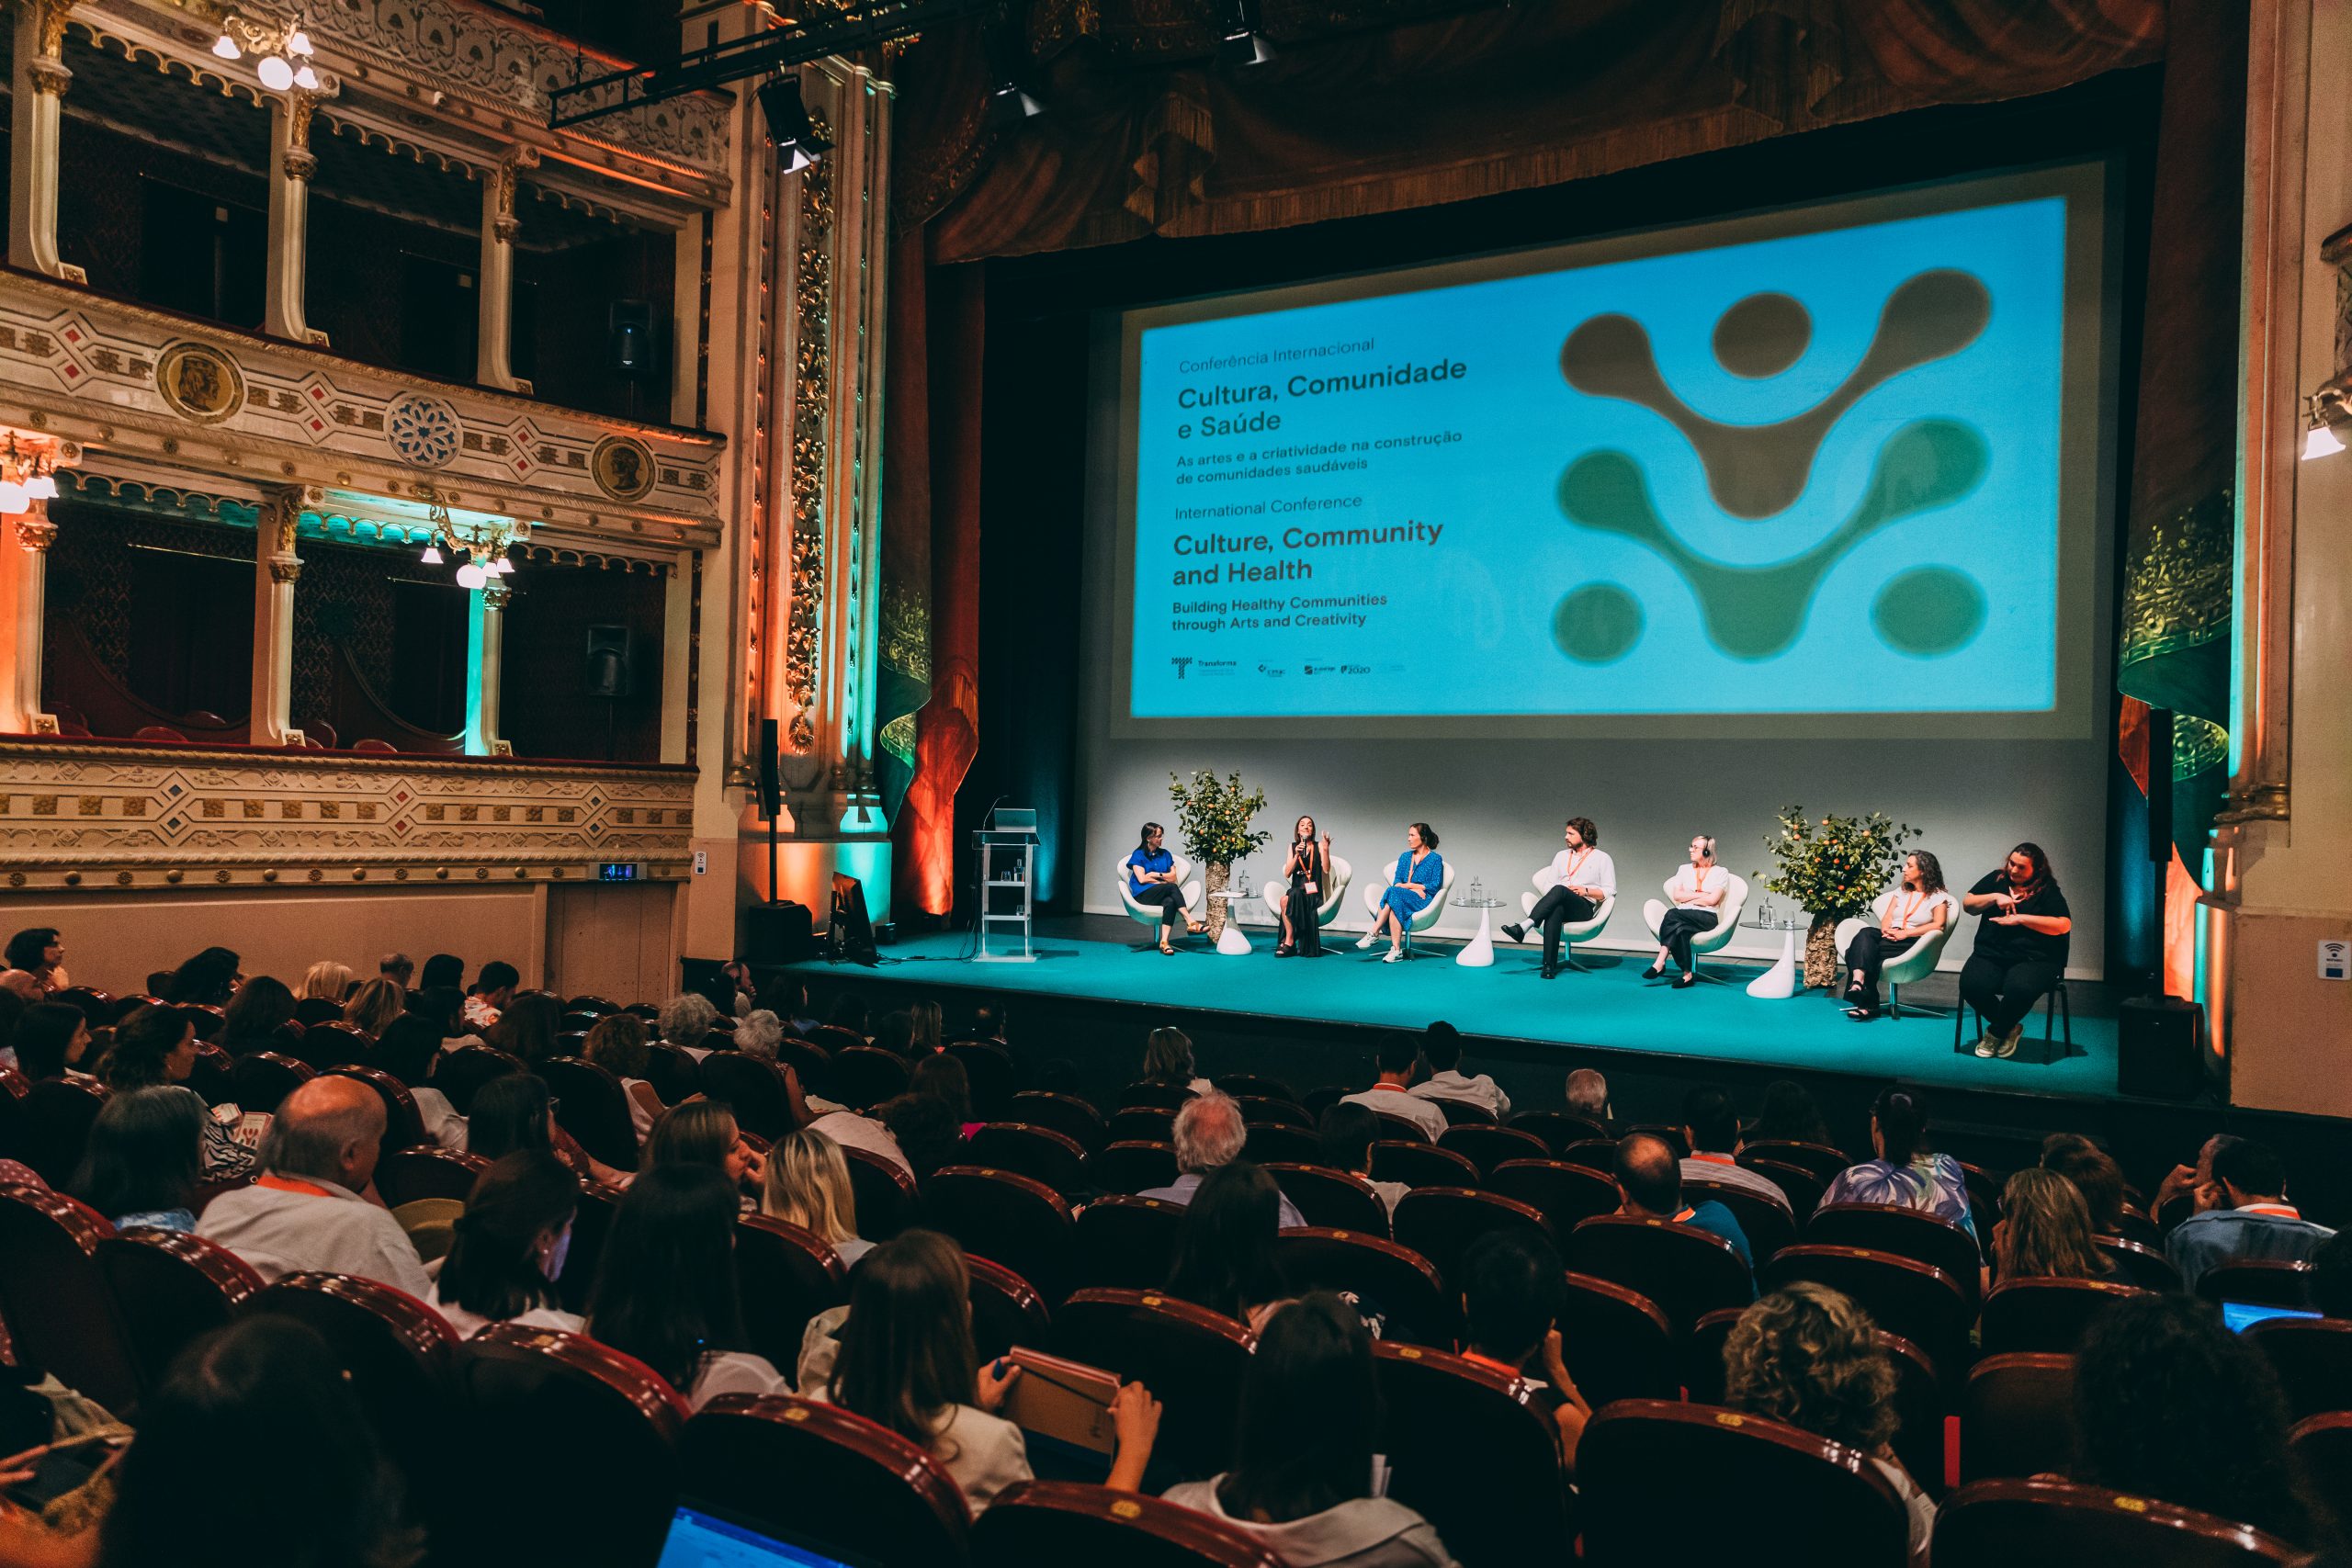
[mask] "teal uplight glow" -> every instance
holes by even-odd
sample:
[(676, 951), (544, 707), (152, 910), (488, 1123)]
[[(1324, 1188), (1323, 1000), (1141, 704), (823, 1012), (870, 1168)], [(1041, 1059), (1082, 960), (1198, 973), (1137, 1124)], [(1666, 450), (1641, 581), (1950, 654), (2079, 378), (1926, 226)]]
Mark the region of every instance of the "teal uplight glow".
[[(2191, 922), (2193, 951), (2191, 996), (2201, 1007), (2209, 1002), (2208, 974), (2208, 941), (2209, 920), (2201, 902), (2197, 908)], [(2214, 886), (2214, 854), (2209, 848), (2201, 856), (2199, 881), (2202, 886), (2209, 889)], [(2233, 728), (2233, 746), (2236, 731)]]
[(486, 623), (484, 597), (481, 590), (469, 591), (468, 640), (465, 684), (465, 753), (477, 756), (488, 755), (491, 749), (485, 728), (483, 710), (483, 692), (486, 658)]
[(835, 846), (835, 862), (838, 872), (857, 878), (863, 886), (869, 917), (877, 924), (890, 919), (892, 846), (887, 839), (865, 841), (844, 841)]

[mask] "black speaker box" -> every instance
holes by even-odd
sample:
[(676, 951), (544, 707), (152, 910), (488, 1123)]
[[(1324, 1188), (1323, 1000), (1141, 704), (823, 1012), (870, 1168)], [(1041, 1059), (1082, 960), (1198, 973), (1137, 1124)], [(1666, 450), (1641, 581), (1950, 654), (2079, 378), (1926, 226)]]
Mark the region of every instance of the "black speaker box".
[(590, 626), (586, 630), (585, 659), (585, 681), (587, 694), (601, 698), (625, 698), (633, 694), (633, 638), (629, 628), (623, 626)]
[(772, 823), (779, 818), (781, 807), (779, 767), (779, 726), (775, 718), (762, 719), (757, 763), (759, 795), (763, 818)]
[(745, 928), (744, 958), (752, 965), (775, 965), (814, 959), (819, 953), (810, 908), (797, 902), (750, 905), (744, 909)]
[(650, 301), (635, 299), (614, 300), (608, 308), (608, 361), (611, 370), (626, 378), (650, 378), (656, 371), (655, 357), (659, 347), (653, 310)]
[(2201, 1032), (2202, 1009), (2177, 997), (2127, 998), (2119, 1011), (2119, 1092), (2132, 1096), (2179, 1100), (2195, 1098), (2202, 1088), (2203, 1071)]

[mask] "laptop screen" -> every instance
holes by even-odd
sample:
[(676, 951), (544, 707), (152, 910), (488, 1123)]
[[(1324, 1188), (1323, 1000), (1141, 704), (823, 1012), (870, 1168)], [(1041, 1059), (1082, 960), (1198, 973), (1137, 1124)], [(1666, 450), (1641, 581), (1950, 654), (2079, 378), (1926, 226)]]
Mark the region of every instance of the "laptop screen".
[(871, 1559), (838, 1555), (830, 1548), (811, 1542), (785, 1540), (716, 1514), (702, 1506), (680, 1506), (672, 1521), (656, 1568), (775, 1568), (788, 1564), (799, 1568), (870, 1568)]
[(2222, 1309), (2227, 1326), (2233, 1331), (2242, 1332), (2255, 1324), (2268, 1319), (2280, 1317), (2316, 1318), (2323, 1315), (2320, 1312), (2246, 1303), (2222, 1302)]

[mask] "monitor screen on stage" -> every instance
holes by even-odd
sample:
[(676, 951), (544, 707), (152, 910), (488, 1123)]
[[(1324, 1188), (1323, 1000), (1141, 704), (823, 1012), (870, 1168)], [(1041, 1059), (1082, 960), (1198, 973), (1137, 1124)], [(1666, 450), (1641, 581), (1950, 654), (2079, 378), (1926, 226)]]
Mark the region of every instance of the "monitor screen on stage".
[(1112, 519), (1111, 646), (1125, 661), (1120, 719), (1131, 725), (1248, 721), (1378, 734), (1383, 720), (1450, 721), (1453, 733), (1537, 733), (1562, 721), (1614, 721), (1616, 734), (1722, 716), (1755, 726), (1807, 715), (1814, 734), (1962, 733), (2082, 735), (2092, 724), (2100, 509), (2109, 506), (2104, 166), (2084, 163), (1528, 251), (1134, 310), (1116, 318), (1118, 400)]

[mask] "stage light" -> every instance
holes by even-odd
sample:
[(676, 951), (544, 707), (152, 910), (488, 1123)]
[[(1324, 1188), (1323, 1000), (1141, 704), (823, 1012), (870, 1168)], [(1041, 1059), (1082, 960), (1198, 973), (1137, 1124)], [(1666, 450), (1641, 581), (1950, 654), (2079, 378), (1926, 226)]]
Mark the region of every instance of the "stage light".
[(0, 514), (15, 515), (23, 513), (28, 509), (31, 500), (26, 486), (11, 479), (0, 479)]
[(990, 92), (985, 112), (987, 125), (998, 130), (1008, 130), (1044, 114), (1046, 108), (1038, 100), (1023, 90), (1008, 78)]
[(293, 68), (285, 59), (277, 55), (263, 56), (256, 65), (256, 73), (263, 86), (273, 91), (283, 91), (293, 85), (295, 75)]
[(319, 80), (312, 67), (306, 62), (296, 71), (293, 80), (296, 86), (304, 90), (315, 89), (319, 85)]
[(242, 51), (236, 42), (224, 31), (217, 39), (211, 49), (212, 54), (220, 59), (232, 62), (242, 58)]
[(469, 560), (458, 569), (455, 575), (458, 585), (469, 591), (479, 590), (484, 587), (488, 580), (487, 574), (482, 567)]
[(2324, 421), (2312, 425), (2308, 431), (2301, 456), (2303, 461), (2335, 454), (2345, 450), (2345, 445), (2335, 434), (2331, 425)]
[(1259, 9), (1256, 0), (1229, 0), (1219, 51), (1220, 58), (1229, 64), (1243, 67), (1264, 64), (1274, 58), (1274, 51), (1258, 33)]
[(424, 564), (439, 565), (444, 563), (444, 558), (436, 540), (430, 540), (420, 556), (420, 561)]
[(814, 164), (833, 144), (818, 131), (802, 100), (800, 83), (797, 75), (782, 75), (761, 85), (756, 96), (786, 174), (799, 171)]

